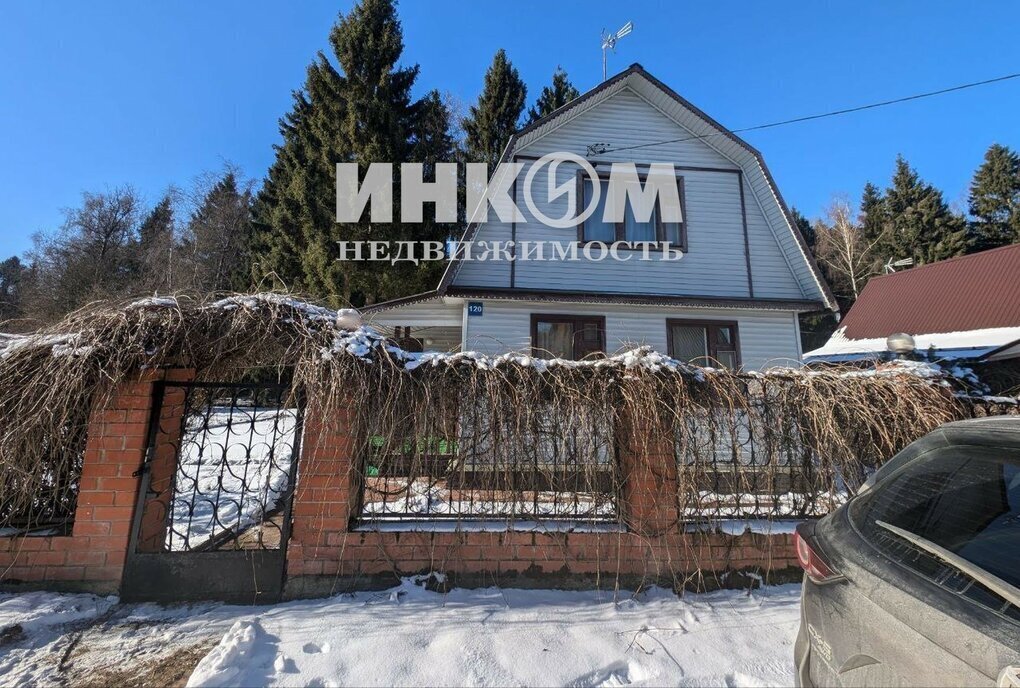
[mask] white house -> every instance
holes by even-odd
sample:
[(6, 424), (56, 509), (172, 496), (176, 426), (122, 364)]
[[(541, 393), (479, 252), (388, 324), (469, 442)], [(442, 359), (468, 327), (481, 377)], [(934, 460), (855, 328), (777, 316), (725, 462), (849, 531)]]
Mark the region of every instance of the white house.
[[(598, 351), (609, 353), (643, 344), (685, 360), (708, 360), (743, 369), (760, 369), (774, 365), (798, 365), (802, 356), (797, 314), (837, 307), (795, 225), (761, 154), (636, 64), (511, 137), (501, 159), (525, 164), (513, 188), (514, 195), (536, 159), (551, 152), (570, 152), (586, 158), (601, 174), (613, 162), (635, 162), (638, 168), (662, 162), (674, 164), (683, 212), (682, 223), (626, 222), (614, 228), (595, 219), (563, 230), (538, 222), (522, 203), (525, 221), (470, 224), (464, 240), (579, 242), (620, 239), (679, 247), (685, 254), (681, 260), (628, 260), (451, 260), (436, 290), (366, 308), (366, 320), (428, 350), (469, 350), (491, 353), (534, 350), (541, 355), (577, 358)], [(567, 182), (577, 171), (562, 163), (556, 183)], [(551, 206), (538, 209), (553, 218), (565, 214)]]

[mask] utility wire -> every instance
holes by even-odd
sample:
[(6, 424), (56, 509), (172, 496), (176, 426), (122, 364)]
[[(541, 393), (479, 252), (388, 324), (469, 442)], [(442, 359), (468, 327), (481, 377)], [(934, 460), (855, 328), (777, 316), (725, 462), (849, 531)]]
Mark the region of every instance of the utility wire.
[(671, 143), (676, 143), (725, 135), (729, 133), (739, 133), (767, 129), (797, 123), (852, 113), (936, 96), (1004, 81), (1020, 78), (1020, 72), (1006, 75), (981, 81), (977, 81), (942, 89), (898, 98), (824, 113), (811, 115), (775, 122), (730, 130), (726, 132), (714, 132), (709, 134), (692, 136), (629, 146), (610, 148), (598, 148), (598, 154), (630, 150)]

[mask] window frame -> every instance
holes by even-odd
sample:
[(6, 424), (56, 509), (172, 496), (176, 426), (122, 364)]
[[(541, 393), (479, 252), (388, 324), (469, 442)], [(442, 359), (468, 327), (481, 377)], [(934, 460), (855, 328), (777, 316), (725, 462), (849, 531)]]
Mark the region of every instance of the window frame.
[[(606, 354), (606, 333), (605, 316), (597, 315), (569, 314), (556, 314), (532, 313), (530, 317), (531, 353), (533, 357), (540, 358), (549, 352), (540, 352), (536, 346), (539, 322), (562, 323), (569, 323), (573, 325), (573, 336), (576, 337), (579, 323), (594, 321), (599, 323), (598, 329), (600, 353)], [(575, 357), (568, 360), (580, 360)]]
[[(706, 328), (706, 341), (707, 347), (706, 358), (712, 361), (719, 362), (717, 355), (720, 350), (718, 341), (717, 330), (722, 327), (727, 327), (731, 328), (733, 335), (732, 351), (735, 359), (735, 370), (741, 369), (742, 361), (738, 321), (732, 320), (698, 319), (680, 318), (666, 318), (667, 352), (669, 356), (673, 357), (673, 334), (672, 329), (674, 325), (704, 327)], [(730, 352), (730, 348), (723, 348), (721, 351)]]
[[(682, 220), (679, 224), (679, 244), (666, 241), (660, 206), (660, 199), (656, 197), (656, 241), (637, 241), (631, 242), (626, 240), (625, 222), (615, 223), (615, 240), (608, 244), (624, 250), (642, 250), (646, 245), (655, 250), (669, 247), (678, 249), (684, 253), (688, 253), (687, 212), (685, 196), (685, 177), (678, 174), (676, 178), (681, 209)], [(584, 190), (587, 175), (582, 169), (576, 172), (576, 183), (578, 207), (583, 208), (587, 207)], [(585, 221), (577, 223), (577, 243), (581, 246), (594, 243), (607, 244), (603, 241), (585, 238)], [(611, 174), (599, 170), (598, 175), (600, 182), (609, 180)], [(642, 184), (647, 181), (647, 173), (638, 172), (638, 177)]]

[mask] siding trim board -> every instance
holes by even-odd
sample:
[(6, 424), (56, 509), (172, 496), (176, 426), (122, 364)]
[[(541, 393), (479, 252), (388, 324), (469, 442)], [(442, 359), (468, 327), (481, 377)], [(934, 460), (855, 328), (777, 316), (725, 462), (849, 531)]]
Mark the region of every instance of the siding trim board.
[(395, 298), (388, 301), (378, 303), (365, 306), (359, 310), (363, 313), (371, 313), (398, 307), (400, 306), (414, 304), (435, 299), (437, 300), (442, 298), (439, 288), (430, 291), (404, 297)]
[[(482, 287), (453, 287), (447, 293), (448, 297), (521, 301), (534, 301), (551, 302), (683, 306), (701, 308), (733, 308), (753, 310), (777, 310), (804, 313), (824, 311), (826, 305), (819, 301), (752, 298), (736, 298), (705, 296), (666, 296), (649, 294), (574, 292), (547, 290), (501, 289)], [(381, 312), (395, 308), (440, 299), (438, 292), (429, 292), (416, 296), (403, 298), (364, 307), (360, 310), (366, 314)]]
[[(513, 289), (516, 285), (516, 260), (517, 250), (516, 246), (517, 236), (517, 222), (515, 217), (511, 222), (511, 245), (512, 257), (509, 268), (509, 287)], [(514, 178), (512, 193), (512, 199), (515, 206), (518, 199), (518, 179)], [(516, 155), (513, 160), (517, 160)]]
[(747, 218), (743, 176), (742, 171), (738, 171), (738, 179), (741, 213), (744, 247), (744, 253), (747, 273), (748, 291), (750, 297), (754, 298), (754, 291), (752, 273), (752, 264), (750, 252), (750, 243)]
[(575, 292), (556, 290), (536, 290), (460, 287), (453, 287), (447, 292), (450, 297), (523, 301), (531, 301), (649, 305), (684, 306), (711, 308), (739, 308), (757, 310), (776, 310), (806, 312), (816, 312), (825, 309), (821, 301), (704, 296), (667, 296), (650, 294)]

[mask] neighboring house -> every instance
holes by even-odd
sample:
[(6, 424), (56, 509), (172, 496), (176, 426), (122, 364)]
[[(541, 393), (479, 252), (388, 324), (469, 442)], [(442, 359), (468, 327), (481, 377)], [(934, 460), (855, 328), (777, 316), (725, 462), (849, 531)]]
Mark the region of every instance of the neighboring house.
[(872, 278), (828, 342), (822, 347), (805, 354), (805, 362), (841, 362), (888, 357), (886, 337), (897, 332), (913, 335), (917, 354), (928, 354), (939, 360), (1001, 361), (1020, 358), (1020, 245), (1012, 245)]
[[(680, 224), (626, 222), (617, 228), (592, 219), (580, 226), (557, 230), (536, 221), (471, 224), (465, 232), (465, 240), (586, 242), (619, 239), (672, 244), (686, 253), (680, 261), (501, 261), (451, 260), (438, 287), (430, 292), (365, 308), (367, 322), (393, 329), (400, 340), (427, 350), (466, 350), (493, 354), (511, 351), (532, 351), (544, 357), (578, 358), (594, 352), (611, 353), (643, 344), (682, 359), (757, 370), (773, 365), (799, 365), (801, 354), (798, 313), (837, 308), (760, 154), (636, 64), (511, 137), (501, 159), (525, 163), (516, 183), (522, 184), (530, 165), (543, 154), (565, 151), (585, 157), (601, 174), (610, 162), (674, 163), (685, 216)], [(556, 183), (568, 183), (579, 168), (563, 163)], [(563, 208), (539, 208), (550, 217), (563, 217)], [(544, 189), (546, 167), (536, 177)], [(532, 217), (524, 203), (518, 203), (528, 219)], [(588, 150), (627, 149), (599, 154)]]

